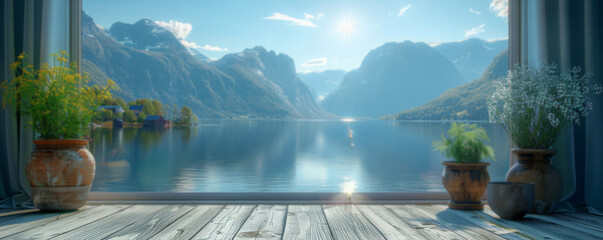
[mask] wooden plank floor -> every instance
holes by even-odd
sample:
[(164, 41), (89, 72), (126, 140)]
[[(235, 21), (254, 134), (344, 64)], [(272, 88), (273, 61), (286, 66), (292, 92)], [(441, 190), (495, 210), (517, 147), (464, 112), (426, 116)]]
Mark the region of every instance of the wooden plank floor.
[(444, 205), (263, 205), (249, 205), (89, 205), (78, 211), (62, 213), (46, 213), (35, 210), (0, 211), (0, 239), (342, 239), (346, 240), (351, 239), (603, 239), (603, 217), (579, 213), (565, 213), (549, 215), (528, 215), (525, 219), (517, 221), (501, 220), (489, 209), (482, 211), (461, 211), (449, 209)]

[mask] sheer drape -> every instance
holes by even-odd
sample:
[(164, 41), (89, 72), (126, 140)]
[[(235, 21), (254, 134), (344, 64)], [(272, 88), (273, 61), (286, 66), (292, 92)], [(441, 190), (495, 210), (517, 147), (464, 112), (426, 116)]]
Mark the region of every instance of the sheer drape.
[[(17, 56), (24, 51), (28, 54), (29, 64), (39, 67), (41, 62), (47, 62), (51, 53), (55, 53), (61, 50), (69, 51), (72, 60), (79, 60), (79, 44), (80, 34), (79, 19), (81, 12), (81, 0), (54, 0), (50, 1), (38, 0), (4, 0), (0, 8), (2, 15), (2, 44), (0, 50), (0, 66), (2, 70), (2, 81), (13, 78), (15, 73), (9, 70), (9, 64), (15, 61)], [(25, 127), (25, 122), (29, 120), (27, 116), (21, 116), (18, 111), (6, 109), (0, 109), (0, 208), (26, 207), (31, 206), (29, 199), (29, 186), (25, 173), (25, 167), (33, 147), (34, 134), (30, 128)]]
[[(585, 134), (580, 139), (576, 139), (577, 144), (584, 144), (584, 165), (583, 172), (578, 172), (578, 176), (584, 176), (584, 199), (587, 205), (594, 207), (599, 211), (603, 213), (603, 95), (592, 96), (595, 102), (594, 110), (591, 113), (585, 120)], [(585, 16), (585, 62), (584, 66), (586, 71), (594, 73), (596, 81), (600, 84), (603, 84), (603, 16), (600, 12), (603, 7), (603, 1), (589, 0), (584, 2)]]
[[(593, 73), (595, 82), (603, 85), (603, 55), (602, 46), (603, 16), (596, 11), (603, 9), (603, 1), (593, 0), (510, 0), (510, 58), (513, 64), (526, 59), (538, 64), (544, 61), (553, 62), (559, 65), (562, 70), (568, 70), (574, 66), (579, 66), (587, 72)], [(553, 164), (561, 171), (564, 178), (564, 189), (565, 199), (570, 199), (576, 205), (586, 204), (599, 210), (603, 210), (603, 167), (603, 99), (601, 95), (593, 96), (594, 104), (594, 110), (578, 126), (568, 130), (564, 136), (560, 137), (554, 147), (561, 151), (553, 160)]]
[[(24, 167), (27, 161), (29, 153), (32, 149), (33, 132), (25, 127), (26, 117), (20, 116), (16, 110), (2, 109), (0, 113), (0, 135), (2, 139), (0, 161), (0, 180), (2, 187), (0, 191), (1, 207), (15, 207), (30, 206), (28, 184), (25, 176)], [(3, 70), (2, 75), (3, 81), (14, 78), (14, 72), (9, 70), (9, 64), (16, 60), (16, 56), (25, 51), (30, 55), (31, 65), (39, 66), (40, 51), (39, 47), (40, 32), (41, 14), (43, 7), (43, 1), (28, 1), (4, 0), (2, 8), (3, 17), (2, 26), (3, 38), (0, 63)]]

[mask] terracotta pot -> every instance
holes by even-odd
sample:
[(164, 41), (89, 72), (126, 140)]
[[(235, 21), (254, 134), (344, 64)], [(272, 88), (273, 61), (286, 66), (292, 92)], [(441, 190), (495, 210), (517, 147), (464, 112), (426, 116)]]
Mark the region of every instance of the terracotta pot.
[(486, 191), (487, 185), (490, 179), (487, 169), (488, 163), (458, 163), (450, 161), (442, 162), (442, 164), (446, 166), (443, 172), (442, 181), (444, 186), (450, 195), (452, 200), (449, 203), (449, 208), (465, 210), (479, 210), (483, 209), (482, 197)]
[(552, 213), (561, 197), (563, 184), (561, 174), (550, 162), (551, 158), (556, 154), (557, 150), (529, 149), (512, 149), (512, 154), (516, 157), (517, 161), (508, 172), (506, 177), (506, 181), (511, 182), (529, 182), (535, 184), (535, 202), (534, 206), (530, 212), (540, 214)]
[(490, 182), (487, 189), (488, 197), (488, 203), (491, 209), (500, 217), (504, 219), (509, 219), (513, 220), (520, 219), (530, 211), (534, 204), (535, 189), (533, 183), (503, 182)]
[(86, 202), (88, 193), (95, 175), (95, 161), (93, 156), (86, 148), (87, 140), (39, 140), (33, 142), (36, 146), (26, 167), (26, 172), (31, 188), (34, 205), (38, 208), (45, 211), (64, 211), (77, 209), (83, 206)]

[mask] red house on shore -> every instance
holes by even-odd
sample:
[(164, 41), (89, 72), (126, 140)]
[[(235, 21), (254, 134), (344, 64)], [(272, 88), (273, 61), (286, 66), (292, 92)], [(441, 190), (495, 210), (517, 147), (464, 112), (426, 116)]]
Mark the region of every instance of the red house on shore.
[(143, 127), (162, 128), (168, 128), (171, 126), (171, 122), (168, 120), (159, 115), (148, 115), (143, 122)]

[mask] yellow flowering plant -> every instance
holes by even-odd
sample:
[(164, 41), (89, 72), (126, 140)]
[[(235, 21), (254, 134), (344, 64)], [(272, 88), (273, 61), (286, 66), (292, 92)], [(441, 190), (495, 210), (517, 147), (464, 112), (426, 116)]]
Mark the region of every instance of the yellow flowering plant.
[(27, 55), (23, 53), (19, 55), (17, 61), (10, 65), (10, 70), (15, 72), (15, 78), (0, 83), (0, 90), (3, 96), (3, 108), (10, 107), (21, 115), (31, 116), (33, 120), (27, 123), (35, 132), (39, 133), (39, 139), (74, 139), (81, 138), (92, 118), (96, 109), (104, 99), (111, 99), (110, 91), (116, 89), (116, 84), (108, 78), (105, 88), (88, 84), (90, 80), (88, 73), (79, 74), (76, 62), (69, 63), (69, 56), (64, 50), (51, 55), (52, 60), (51, 64), (44, 63), (36, 70), (33, 65), (27, 64)]

